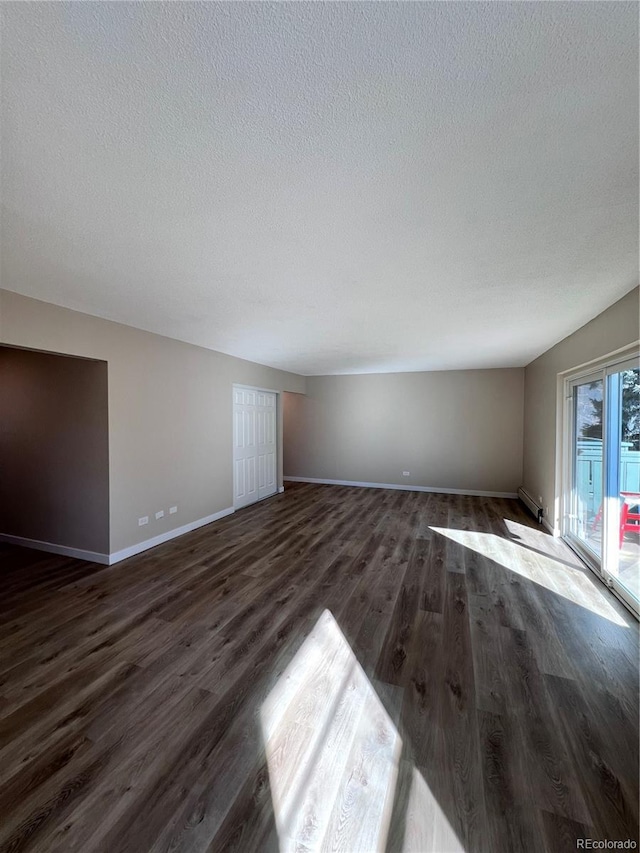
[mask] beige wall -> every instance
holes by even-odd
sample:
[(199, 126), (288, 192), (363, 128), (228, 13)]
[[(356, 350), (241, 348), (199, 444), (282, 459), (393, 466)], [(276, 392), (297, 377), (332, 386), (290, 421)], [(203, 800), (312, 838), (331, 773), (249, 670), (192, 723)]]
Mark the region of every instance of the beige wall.
[(559, 527), (559, 481), (557, 477), (557, 446), (559, 438), (559, 409), (563, 396), (559, 391), (558, 375), (605, 356), (635, 342), (640, 336), (639, 289), (635, 289), (590, 322), (557, 344), (527, 366), (525, 370), (524, 476), (524, 485), (535, 499), (542, 497), (544, 508), (549, 507), (550, 513), (549, 524), (555, 528)]
[[(338, 376), (307, 377), (307, 396), (285, 395), (285, 475), (315, 478), (511, 493), (521, 484), (522, 465), (523, 395), (523, 369), (508, 369)], [(410, 471), (410, 477), (402, 477), (403, 470)]]
[[(557, 374), (599, 357), (637, 340), (639, 321), (637, 288), (605, 312), (523, 369), (459, 371), (304, 378), (0, 290), (0, 342), (108, 362), (109, 406), (110, 552), (117, 551), (232, 506), (231, 387), (234, 382), (296, 393), (285, 396), (286, 474), (292, 476), (512, 493), (522, 481), (533, 494), (552, 506), (555, 490)], [(139, 528), (137, 518), (149, 515), (149, 525)], [(281, 482), (283, 453), (281, 429), (279, 468)], [(167, 513), (159, 522), (152, 517), (159, 508)], [(177, 503), (178, 515), (168, 516), (168, 507)], [(522, 470), (524, 429), (524, 478)]]
[[(11, 293), (0, 290), (0, 342), (102, 360), (108, 362), (110, 469), (110, 549), (112, 553), (232, 506), (232, 386), (234, 382), (277, 390), (304, 391), (304, 378)], [(138, 528), (138, 517), (149, 515), (149, 525)], [(156, 522), (154, 512), (163, 508), (166, 517)], [(280, 433), (280, 483), (282, 475), (282, 429)], [(168, 516), (168, 507), (178, 505), (178, 514)]]
[(61, 356), (0, 346), (0, 533), (103, 554), (109, 550), (109, 479), (107, 363)]

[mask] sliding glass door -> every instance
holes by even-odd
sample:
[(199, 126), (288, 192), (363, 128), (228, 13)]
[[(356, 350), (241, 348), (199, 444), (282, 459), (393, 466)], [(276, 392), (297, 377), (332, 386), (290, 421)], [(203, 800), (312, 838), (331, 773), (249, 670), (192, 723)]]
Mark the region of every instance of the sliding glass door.
[(565, 498), (565, 538), (635, 612), (639, 612), (640, 582), (640, 368), (636, 359), (614, 365), (570, 381), (567, 394), (569, 439), (569, 468)]

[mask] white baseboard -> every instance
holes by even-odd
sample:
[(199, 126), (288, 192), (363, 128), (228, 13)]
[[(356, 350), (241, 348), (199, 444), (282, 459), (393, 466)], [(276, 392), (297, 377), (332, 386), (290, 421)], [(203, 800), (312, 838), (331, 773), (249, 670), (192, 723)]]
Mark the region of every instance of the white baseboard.
[(281, 493), (283, 493), (285, 489), (283, 484), (283, 486), (278, 487), (278, 492)]
[(235, 508), (230, 507), (216, 513), (158, 535), (152, 538), (110, 554), (94, 552), (6, 534), (0, 534), (0, 541), (19, 546), (52, 553), (106, 565), (111, 565), (161, 544), (233, 513)]
[(543, 517), (542, 520), (542, 524), (548, 531), (552, 536), (557, 537), (560, 535), (559, 531), (555, 528)]
[(19, 546), (52, 553), (106, 565), (110, 565), (110, 555), (108, 554), (84, 550), (32, 539), (6, 534), (0, 534), (0, 542), (17, 545)]
[(211, 515), (158, 535), (152, 538), (110, 554), (108, 560), (108, 564), (112, 565), (123, 560), (175, 538), (234, 513), (234, 507), (229, 507)]
[(393, 484), (325, 479), (289, 476), (285, 476), (284, 481), (357, 487), (413, 491), (435, 493), (480, 496), (517, 499), (517, 492), (502, 492), (466, 489)]

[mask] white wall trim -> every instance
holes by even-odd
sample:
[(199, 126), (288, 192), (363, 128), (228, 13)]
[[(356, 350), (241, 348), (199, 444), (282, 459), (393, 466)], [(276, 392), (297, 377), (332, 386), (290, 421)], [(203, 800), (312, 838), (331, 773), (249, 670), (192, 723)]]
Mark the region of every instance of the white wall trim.
[(517, 499), (517, 492), (504, 492), (464, 489), (432, 487), (413, 485), (405, 485), (325, 479), (289, 476), (285, 476), (284, 481), (358, 487), (413, 491), (435, 493), (468, 495)]
[(542, 520), (542, 524), (553, 537), (559, 537), (560, 533), (558, 529), (554, 528), (547, 519), (543, 516)]
[(110, 554), (88, 551), (7, 534), (0, 534), (0, 541), (15, 545), (106, 565), (111, 565), (149, 549), (234, 513), (234, 508), (230, 507), (216, 513), (158, 535), (152, 538)]
[(235, 511), (233, 507), (228, 507), (216, 513), (158, 535), (152, 538), (112, 553), (109, 555), (108, 564), (112, 565), (123, 560), (192, 531), (198, 528), (218, 520), (231, 514)]
[(0, 533), (0, 542), (3, 542), (24, 547), (79, 559), (102, 564), (109, 565), (110, 561), (110, 555), (105, 553), (96, 552), (64, 546), (53, 543)]

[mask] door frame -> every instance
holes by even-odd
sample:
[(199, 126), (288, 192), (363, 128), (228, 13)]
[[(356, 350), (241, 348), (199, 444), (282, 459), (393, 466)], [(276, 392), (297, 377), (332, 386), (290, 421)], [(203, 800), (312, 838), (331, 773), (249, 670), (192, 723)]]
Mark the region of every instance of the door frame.
[[(561, 450), (559, 501), (560, 507), (560, 536), (578, 555), (581, 559), (633, 614), (636, 618), (640, 618), (638, 603), (629, 596), (623, 586), (616, 582), (617, 566), (610, 566), (612, 542), (617, 539), (615, 532), (619, 523), (619, 515), (611, 516), (611, 503), (607, 498), (612, 482), (618, 482), (619, 472), (611, 470), (616, 458), (608, 444), (608, 433), (612, 430), (611, 414), (607, 405), (609, 391), (608, 377), (622, 370), (632, 362), (636, 365), (640, 359), (639, 341), (608, 356), (559, 375), (559, 389), (562, 395), (562, 404), (559, 408), (560, 422), (559, 446)], [(573, 402), (573, 386), (583, 381), (588, 381), (593, 377), (603, 380), (603, 486), (602, 551), (600, 560), (570, 532), (572, 506), (574, 421)]]
[[(274, 389), (234, 382), (233, 381), (231, 391), (232, 400), (231, 435), (232, 490), (233, 504), (234, 511), (255, 505), (263, 500), (269, 499), (283, 491), (282, 485), (280, 481), (279, 471), (280, 459), (280, 427), (281, 405), (281, 391)], [(275, 415), (275, 445), (276, 449), (275, 468), (275, 473), (276, 489), (275, 493), (259, 499), (241, 507), (236, 507), (236, 491), (234, 455), (233, 414), (233, 408), (235, 404), (234, 392), (237, 389), (268, 393), (275, 395), (276, 408)]]
[(604, 570), (604, 535), (602, 544), (600, 561), (594, 552), (585, 545), (571, 529), (571, 521), (575, 510), (573, 489), (575, 473), (574, 460), (575, 426), (575, 417), (573, 389), (579, 385), (594, 381), (603, 381), (603, 412), (602, 435), (603, 456), (602, 485), (603, 512), (602, 527), (603, 532), (608, 530), (607, 503), (604, 499), (605, 491), (605, 479), (607, 436), (607, 420), (605, 416), (607, 399), (606, 384), (603, 369), (583, 371), (565, 378), (565, 434), (567, 451), (565, 457), (564, 487), (562, 497), (561, 534), (563, 539), (578, 553), (582, 560), (606, 582)]

